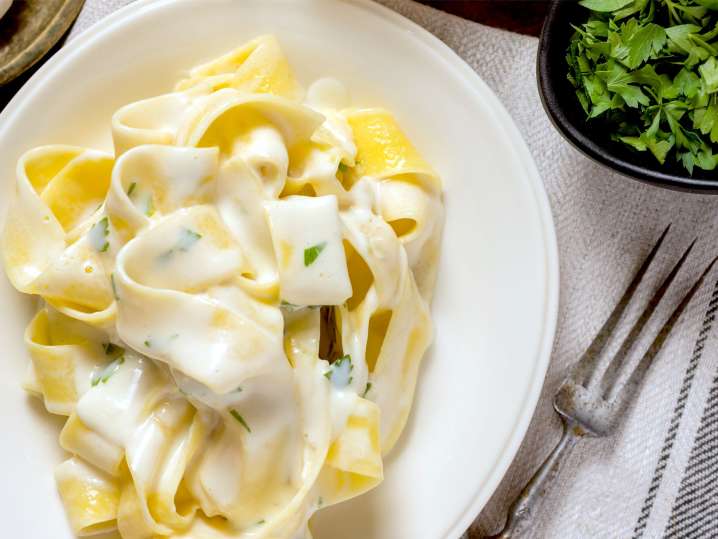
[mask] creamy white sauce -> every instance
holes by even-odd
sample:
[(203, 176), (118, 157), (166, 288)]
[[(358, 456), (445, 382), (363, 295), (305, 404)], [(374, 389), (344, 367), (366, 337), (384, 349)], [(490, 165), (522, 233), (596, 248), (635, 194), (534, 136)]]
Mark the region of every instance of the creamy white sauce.
[(117, 445), (125, 446), (136, 429), (157, 381), (158, 374), (155, 367), (146, 359), (142, 359), (130, 353), (125, 353), (124, 362), (105, 382), (101, 382), (88, 390), (77, 404), (77, 413), (84, 424)]
[(339, 305), (351, 296), (351, 290), (342, 241), (336, 198), (332, 196), (318, 197), (293, 196), (279, 201), (273, 201), (266, 204), (273, 244), (278, 261), (281, 299), (297, 305)]
[(323, 78), (314, 82), (310, 87), (307, 94), (307, 105), (324, 115), (325, 121), (313, 136), (313, 140), (329, 145), (339, 154), (339, 159), (353, 166), (357, 150), (353, 138), (352, 130), (340, 111), (350, 106), (350, 98), (348, 90), (340, 81), (332, 78)]
[[(129, 468), (141, 513), (157, 534), (189, 539), (309, 538), (308, 518), (325, 504), (355, 495), (381, 481), (381, 454), (373, 434), (380, 432), (381, 442), (402, 426), (412, 395), (415, 358), (406, 363), (407, 351), (422, 348), (409, 340), (431, 329), (417, 324), (427, 307), (417, 293), (410, 264), (422, 262), (440, 219), (440, 200), (410, 185), (383, 187), (392, 179), (356, 178), (357, 147), (349, 124), (351, 99), (347, 90), (337, 79), (320, 79), (309, 87), (304, 104), (234, 89), (234, 73), (225, 71), (244, 51), (191, 74), (201, 80), (196, 85), (123, 107), (112, 117), (116, 156), (108, 195), (99, 207), (82, 207), (71, 231), (64, 231), (27, 185), (21, 189), (61, 247), (47, 246), (48, 262), (23, 268), (21, 273), (63, 312), (74, 318), (72, 376), (78, 400), (66, 406), (81, 433), (84, 459), (116, 476), (123, 456)], [(149, 522), (159, 514), (159, 500), (173, 500), (190, 495), (213, 522), (196, 518), (187, 529)], [(390, 309), (395, 332), (380, 353), (391, 352), (390, 364), (377, 364), (371, 374), (365, 358), (371, 317)], [(320, 306), (336, 306), (345, 358), (330, 363), (319, 359)], [(58, 468), (58, 480), (120, 489), (116, 480), (76, 456)], [(350, 280), (345, 243), (351, 244), (371, 272), (364, 300), (350, 310), (347, 301), (356, 293)], [(420, 224), (412, 234), (398, 240), (388, 220), (411, 218)], [(252, 45), (269, 59), (278, 45), (265, 36)], [(110, 160), (108, 156), (90, 151), (80, 153), (77, 161)], [(59, 326), (65, 316), (46, 306), (50, 326)], [(238, 120), (245, 111), (249, 114), (236, 134), (227, 118)], [(220, 147), (205, 148), (205, 133), (212, 131)], [(27, 388), (42, 393), (36, 373), (32, 372)], [(371, 476), (365, 463), (379, 461), (378, 472)], [(125, 349), (102, 352), (110, 342)], [(360, 480), (347, 480), (348, 474), (367, 476)], [(282, 192), (317, 194), (283, 196)]]
[(307, 92), (306, 103), (311, 107), (321, 110), (333, 109), (334, 110), (341, 110), (350, 106), (351, 102), (349, 93), (345, 85), (337, 79), (329, 77), (319, 79), (310, 85)]
[(88, 242), (92, 248), (99, 252), (107, 251), (109, 247), (109, 223), (107, 217), (103, 217), (102, 219), (93, 225), (88, 234)]

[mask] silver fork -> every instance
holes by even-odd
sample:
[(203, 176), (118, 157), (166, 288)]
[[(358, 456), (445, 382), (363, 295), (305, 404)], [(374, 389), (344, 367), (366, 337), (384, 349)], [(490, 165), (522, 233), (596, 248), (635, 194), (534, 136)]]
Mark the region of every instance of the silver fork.
[[(531, 523), (535, 510), (558, 474), (562, 463), (575, 446), (577, 442), (585, 436), (597, 437), (606, 436), (612, 432), (633, 397), (638, 393), (639, 387), (649, 368), (680, 316), (718, 258), (712, 260), (683, 298), (659, 331), (650, 345), (623, 383), (619, 383), (622, 369), (633, 346), (694, 246), (695, 239), (689, 246), (658, 288), (601, 375), (599, 371), (603, 351), (646, 272), (670, 229), (670, 225), (664, 231), (652, 249), (601, 329), (569, 374), (556, 393), (553, 404), (563, 423), (563, 435), (558, 443), (510, 507), (505, 527), (498, 534), (485, 539), (515, 539), (521, 536)], [(468, 539), (473, 536), (468, 532), (461, 539)]]

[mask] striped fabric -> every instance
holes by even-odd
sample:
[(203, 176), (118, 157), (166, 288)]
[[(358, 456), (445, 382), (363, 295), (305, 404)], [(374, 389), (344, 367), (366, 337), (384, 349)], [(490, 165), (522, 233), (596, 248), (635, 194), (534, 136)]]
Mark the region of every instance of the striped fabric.
[(665, 533), (667, 537), (697, 538), (715, 536), (718, 532), (718, 482), (716, 478), (718, 471), (716, 456), (718, 452), (718, 376), (713, 381), (700, 426), (695, 437), (691, 455), (680, 486)]
[[(578, 154), (554, 131), (542, 111), (535, 84), (536, 39), (488, 28), (406, 0), (377, 0), (427, 28), (460, 54), (499, 95), (526, 138), (546, 185), (557, 228), (561, 262), (561, 310), (553, 358), (539, 405), (520, 451), (502, 483), (471, 529), (472, 537), (492, 532), (501, 526), (508, 506), (558, 438), (560, 426), (550, 402), (568, 367), (579, 357), (618, 298), (635, 268), (668, 222), (674, 223), (669, 240), (654, 263), (654, 273), (644, 284), (643, 297), (655, 285), (695, 235), (700, 239), (665, 304), (676, 301), (697, 274), (718, 251), (718, 197), (688, 195), (650, 188), (612, 174)], [(718, 345), (714, 325), (718, 304), (718, 283), (702, 287), (647, 377), (641, 393), (614, 437), (583, 441), (565, 467), (529, 535), (535, 538), (585, 539), (590, 538), (718, 538)], [(74, 35), (129, 0), (88, 0), (73, 30)], [(652, 322), (654, 331), (669, 312), (667, 304)], [(641, 305), (626, 315), (635, 318)]]
[[(708, 335), (712, 328), (718, 308), (718, 283), (716, 283), (692, 354), (685, 373), (669, 425), (650, 484), (633, 532), (633, 539), (643, 537), (649, 517), (671, 455), (696, 371), (703, 352)], [(718, 449), (716, 431), (718, 427), (718, 384), (714, 381), (704, 417), (696, 437), (694, 452), (698, 452), (712, 464), (711, 471), (716, 472)], [(676, 503), (682, 510), (686, 505), (692, 510), (702, 505), (706, 505), (709, 500), (708, 492), (701, 492), (697, 497), (700, 503), (693, 504), (689, 501), (695, 498), (688, 496), (689, 489), (684, 489), (683, 484), (693, 484), (696, 469), (690, 467), (695, 458), (691, 456)], [(674, 507), (666, 533), (668, 537), (688, 537), (684, 534), (676, 535), (679, 524), (685, 519), (679, 518)], [(700, 445), (699, 438), (701, 430), (712, 434), (713, 448), (712, 454), (708, 446)], [(703, 537), (711, 529), (702, 527), (696, 530), (701, 533), (689, 537)], [(713, 418), (709, 428), (706, 419), (710, 414)], [(713, 502), (718, 504), (718, 498), (714, 498)]]

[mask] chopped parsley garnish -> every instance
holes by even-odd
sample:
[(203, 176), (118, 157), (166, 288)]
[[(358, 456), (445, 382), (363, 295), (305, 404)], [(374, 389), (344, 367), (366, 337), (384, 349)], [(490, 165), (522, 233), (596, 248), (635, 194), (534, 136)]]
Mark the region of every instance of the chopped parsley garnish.
[(250, 433), (251, 433), (251, 429), (247, 423), (238, 411), (234, 409), (230, 409), (230, 414)]
[(202, 238), (202, 235), (188, 228), (183, 228), (180, 239), (177, 244), (175, 248), (180, 251), (184, 252), (188, 251), (190, 247), (200, 239)]
[(304, 308), (304, 306), (297, 305), (286, 301), (282, 300), (280, 304), (280, 308), (288, 312), (294, 312), (300, 310)]
[(98, 373), (94, 374), (91, 383), (92, 387), (96, 386), (100, 383), (106, 383), (117, 371), (124, 362), (124, 356), (120, 356), (109, 364), (103, 370)]
[(137, 182), (132, 182), (127, 191), (127, 196), (130, 197), (134, 191), (137, 185)]
[(110, 276), (111, 285), (113, 293), (114, 299), (119, 302), (119, 298), (118, 296), (114, 278), (114, 274), (113, 272)]
[(576, 26), (567, 51), (568, 79), (575, 89), (577, 98), (586, 115), (589, 127), (600, 122), (612, 139), (639, 152), (650, 152), (659, 163), (672, 162), (681, 164), (691, 175), (695, 167), (706, 170), (718, 168), (718, 59), (718, 4), (712, 0), (584, 0), (579, 3), (590, 10), (586, 23)]
[(149, 338), (145, 340), (144, 343), (143, 343), (145, 347), (150, 348), (151, 348), (151, 342)]
[(365, 398), (372, 386), (372, 384), (371, 382), (367, 382), (365, 389), (362, 395), (362, 398)]
[(109, 234), (109, 220), (107, 216), (105, 216), (92, 226), (88, 235), (89, 242), (98, 252), (106, 252), (109, 248), (109, 241), (106, 239)]
[(267, 520), (263, 519), (259, 521), (258, 520), (257, 525), (262, 525), (266, 523), (266, 521)]
[(198, 241), (202, 238), (202, 235), (188, 228), (182, 228), (179, 238), (174, 246), (160, 255), (160, 259), (167, 261), (177, 252), (187, 252)]
[(306, 268), (311, 265), (325, 248), (328, 242), (322, 242), (304, 250), (304, 264)]
[(346, 387), (348, 385), (352, 382), (351, 372), (353, 371), (353, 366), (350, 354), (346, 354), (338, 359), (330, 365), (330, 369), (324, 373), (325, 377), (330, 380), (335, 387), (340, 388)]
[(338, 171), (345, 173), (349, 170), (349, 168), (345, 163), (341, 162), (340, 162), (338, 166)]
[(152, 216), (155, 212), (154, 204), (152, 195), (150, 195), (147, 200), (146, 202), (145, 213), (146, 216)]

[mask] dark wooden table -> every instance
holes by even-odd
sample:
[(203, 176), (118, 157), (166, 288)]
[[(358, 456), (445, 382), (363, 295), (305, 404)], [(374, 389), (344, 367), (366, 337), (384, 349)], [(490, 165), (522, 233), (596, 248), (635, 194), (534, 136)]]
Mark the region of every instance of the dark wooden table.
[(471, 20), (487, 25), (506, 29), (525, 34), (538, 36), (549, 5), (549, 0), (417, 0), (422, 3)]

